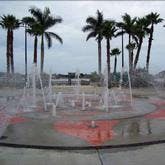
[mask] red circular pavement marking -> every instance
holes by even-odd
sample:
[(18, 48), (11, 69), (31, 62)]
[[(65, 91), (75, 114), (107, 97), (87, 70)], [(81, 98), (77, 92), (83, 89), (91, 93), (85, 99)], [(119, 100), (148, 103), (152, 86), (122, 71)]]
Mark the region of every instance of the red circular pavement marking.
[(145, 116), (146, 118), (155, 119), (165, 119), (165, 110), (158, 110), (156, 111), (151, 113)]
[(165, 100), (161, 99), (152, 99), (151, 98), (150, 103), (154, 104), (158, 106), (164, 106), (165, 104)]
[(0, 123), (5, 122), (9, 122), (10, 124), (14, 124), (26, 122), (28, 119), (20, 116), (12, 116), (12, 117), (8, 115), (3, 112), (0, 112)]
[(113, 128), (119, 121), (117, 120), (110, 120), (112, 121), (107, 120), (103, 120), (101, 121), (95, 121), (96, 127), (97, 128), (92, 128), (91, 125), (91, 121), (82, 121), (78, 122), (70, 121), (65, 121), (55, 122), (54, 125), (54, 129), (65, 134), (81, 138), (82, 139), (93, 145), (99, 145), (105, 142), (114, 138), (115, 132), (114, 133)]
[(13, 116), (15, 117), (10, 118), (10, 124), (14, 124), (21, 123), (28, 121), (28, 119), (23, 117), (17, 116)]
[(162, 106), (165, 106), (165, 100), (161, 99), (151, 99), (150, 102), (151, 103), (157, 106), (157, 110), (145, 116), (146, 118), (153, 119), (165, 119), (165, 109), (163, 108), (162, 110)]

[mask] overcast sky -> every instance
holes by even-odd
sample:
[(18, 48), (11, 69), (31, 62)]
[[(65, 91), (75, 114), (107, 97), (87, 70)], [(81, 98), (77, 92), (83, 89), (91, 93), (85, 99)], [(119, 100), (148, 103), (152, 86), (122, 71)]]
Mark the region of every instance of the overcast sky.
[[(30, 15), (28, 11), (29, 7), (34, 6), (39, 8), (44, 9), (44, 7), (49, 7), (52, 13), (57, 16), (61, 16), (63, 18), (63, 22), (54, 27), (50, 30), (55, 32), (60, 35), (63, 39), (64, 43), (63, 45), (59, 44), (57, 41), (53, 40), (53, 45), (51, 49), (47, 49), (45, 46), (45, 61), (44, 70), (48, 72), (50, 69), (54, 73), (66, 73), (74, 71), (78, 68), (82, 72), (91, 73), (89, 72), (97, 71), (97, 44), (95, 40), (91, 39), (86, 43), (86, 34), (81, 31), (82, 27), (85, 25), (85, 21), (88, 16), (95, 16), (97, 9), (101, 10), (104, 14), (104, 18), (109, 18), (114, 19), (117, 21), (121, 21), (121, 17), (124, 13), (128, 13), (132, 16), (143, 16), (151, 12), (158, 12), (161, 17), (165, 19), (165, 2), (161, 1), (119, 1), (115, 2), (111, 1), (54, 1), (43, 1), (39, 2), (35, 1), (0, 1), (0, 15), (7, 14), (12, 14), (21, 19), (22, 17)], [(152, 71), (165, 70), (165, 28), (162, 28), (165, 22), (155, 26), (154, 38), (151, 53), (151, 63)], [(14, 31), (14, 48), (15, 70), (17, 72), (24, 72), (24, 29), (20, 28), (19, 30)], [(0, 71), (6, 71), (6, 31), (0, 28)], [(29, 68), (32, 63), (33, 57), (33, 38), (28, 35), (28, 64)], [(147, 38), (146, 38), (143, 45), (141, 55), (139, 61), (139, 66), (144, 67), (146, 58), (147, 48)], [(111, 47), (114, 48), (116, 47), (121, 48), (121, 38), (111, 40)], [(105, 66), (106, 60), (105, 41), (102, 45), (103, 69)], [(121, 66), (121, 56), (118, 56), (118, 66)], [(125, 49), (125, 54), (126, 62), (127, 64), (128, 53)], [(40, 52), (39, 50), (38, 59), (39, 60), (38, 67), (40, 63)], [(126, 35), (125, 34), (125, 42), (129, 36)], [(113, 57), (112, 59), (112, 69), (113, 67)]]

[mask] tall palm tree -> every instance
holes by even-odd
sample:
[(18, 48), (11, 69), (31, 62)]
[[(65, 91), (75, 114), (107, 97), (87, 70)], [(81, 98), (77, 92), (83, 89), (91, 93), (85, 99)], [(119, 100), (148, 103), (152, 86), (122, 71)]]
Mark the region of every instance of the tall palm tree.
[(101, 75), (102, 65), (101, 67), (102, 62), (101, 57), (101, 43), (103, 38), (102, 33), (102, 28), (104, 20), (103, 15), (103, 13), (98, 10), (97, 9), (96, 17), (91, 17), (91, 16), (86, 19), (86, 21), (87, 25), (82, 28), (82, 31), (85, 32), (89, 32), (89, 34), (87, 36), (86, 41), (90, 40), (89, 39), (94, 37), (94, 39), (95, 37), (98, 45), (98, 71), (99, 75)]
[(14, 72), (14, 62), (13, 47), (13, 31), (18, 28), (19, 28), (20, 23), (19, 19), (18, 19), (13, 15), (4, 15), (1, 17), (0, 24), (2, 28), (7, 30), (7, 48), (6, 52), (7, 66), (7, 73), (10, 73), (10, 69), (13, 74)]
[[(118, 22), (118, 27), (121, 27), (122, 28), (122, 32), (120, 32), (116, 35), (122, 35), (126, 33), (128, 34), (128, 45), (130, 45), (132, 41), (132, 39), (136, 39), (133, 33), (133, 29), (137, 18), (135, 17), (132, 18), (129, 14), (125, 13), (126, 14), (122, 16), (123, 21), (119, 23)], [(129, 48), (129, 61), (131, 61), (131, 52)]]
[(137, 38), (137, 51), (135, 57), (134, 64), (134, 68), (135, 70), (138, 62), (141, 49), (144, 37), (148, 34), (148, 28), (147, 28), (149, 25), (149, 21), (144, 17), (140, 18), (139, 17), (136, 21), (133, 32), (134, 34)]
[(23, 23), (27, 25), (27, 29), (26, 29), (29, 34), (34, 37), (34, 51), (33, 62), (36, 66), (37, 64), (37, 52), (38, 38), (41, 34), (41, 30), (42, 30), (41, 26), (34, 17), (24, 17), (22, 20)]
[(103, 35), (106, 40), (107, 57), (107, 65), (108, 81), (108, 85), (111, 86), (110, 73), (110, 42), (113, 37), (115, 37), (115, 33), (117, 30), (115, 25), (115, 21), (111, 20), (105, 20), (103, 26)]
[(123, 22), (117, 22), (116, 25), (120, 30), (116, 35), (115, 37), (121, 36), (121, 42), (122, 52), (121, 50), (122, 54), (122, 68), (124, 68), (124, 34), (125, 32), (123, 28)]
[(117, 56), (122, 52), (118, 49), (120, 48), (114, 48), (113, 50), (112, 48), (110, 55), (115, 57), (114, 62), (114, 73), (113, 71), (114, 75), (116, 74), (117, 62)]
[(60, 23), (62, 22), (62, 18), (58, 17), (54, 17), (52, 16), (49, 8), (45, 7), (45, 8), (42, 12), (39, 8), (33, 7), (29, 9), (29, 10), (32, 15), (36, 20), (41, 27), (41, 35), (40, 33), (41, 37), (41, 64), (40, 69), (42, 74), (43, 73), (44, 63), (44, 36), (48, 44), (48, 48), (50, 48), (52, 45), (52, 38), (54, 38), (62, 44), (63, 42), (62, 38), (57, 34), (53, 32), (47, 31), (48, 29), (52, 27), (58, 23)]
[(164, 19), (160, 18), (160, 14), (151, 12), (151, 13), (146, 16), (146, 18), (149, 22), (150, 24), (149, 33), (148, 46), (147, 53), (146, 66), (146, 70), (149, 71), (149, 67), (150, 55), (152, 43), (153, 38), (154, 26), (155, 25), (162, 22), (163, 20)]

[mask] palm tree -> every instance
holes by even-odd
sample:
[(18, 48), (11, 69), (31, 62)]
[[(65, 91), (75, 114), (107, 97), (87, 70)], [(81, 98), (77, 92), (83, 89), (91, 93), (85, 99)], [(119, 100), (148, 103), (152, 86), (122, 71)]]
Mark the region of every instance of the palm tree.
[(117, 21), (116, 26), (120, 29), (122, 30), (118, 32), (115, 37), (122, 36), (121, 39), (121, 43), (122, 47), (121, 45), (122, 49), (122, 68), (124, 68), (124, 34), (125, 32), (123, 28), (123, 22), (118, 22)]
[[(129, 14), (125, 13), (126, 14), (122, 16), (123, 21), (117, 24), (118, 27), (122, 28), (122, 31), (117, 34), (117, 36), (120, 35), (122, 35), (126, 33), (128, 34), (128, 45), (132, 44), (131, 43), (131, 40), (134, 39), (136, 40), (135, 35), (133, 33), (133, 29), (137, 18), (135, 17), (131, 18), (131, 16)], [(131, 52), (129, 48), (129, 61), (131, 61)]]
[(91, 16), (86, 19), (86, 21), (87, 25), (82, 28), (82, 31), (85, 32), (89, 32), (89, 34), (87, 36), (86, 41), (90, 40), (89, 39), (94, 37), (94, 39), (95, 37), (98, 45), (98, 71), (99, 75), (101, 75), (102, 65), (101, 67), (102, 62), (101, 57), (101, 43), (103, 38), (102, 33), (102, 28), (104, 20), (102, 12), (101, 13), (98, 9), (96, 15), (96, 17), (91, 17)]
[(38, 40), (38, 36), (42, 35), (41, 34), (41, 30), (42, 30), (41, 26), (34, 17), (24, 17), (22, 20), (23, 23), (27, 25), (27, 29), (26, 29), (29, 34), (34, 37), (34, 51), (33, 62), (36, 66), (37, 64), (37, 50)]
[(149, 21), (144, 17), (140, 18), (139, 17), (136, 21), (133, 32), (134, 34), (137, 38), (137, 50), (134, 62), (134, 68), (135, 70), (138, 62), (141, 49), (144, 37), (148, 34), (148, 28), (147, 28), (149, 25)]
[(159, 18), (160, 14), (151, 12), (151, 13), (146, 16), (146, 18), (149, 22), (150, 25), (149, 32), (148, 46), (147, 53), (146, 66), (146, 70), (149, 71), (149, 66), (150, 56), (152, 41), (153, 39), (154, 25), (162, 22), (164, 20), (161, 18)]
[(136, 43), (134, 42), (132, 42), (126, 46), (126, 50), (127, 48), (130, 53), (129, 60), (129, 71), (131, 74), (133, 70), (133, 66), (134, 54), (134, 49), (138, 48), (137, 47)]
[(122, 52), (118, 49), (120, 48), (114, 48), (113, 50), (112, 48), (110, 55), (115, 57), (114, 64), (114, 73), (113, 71), (114, 75), (116, 74), (117, 62), (117, 56)]
[(20, 23), (19, 19), (18, 19), (13, 15), (3, 15), (1, 18), (0, 24), (2, 28), (7, 30), (7, 48), (6, 52), (7, 66), (7, 73), (10, 73), (10, 68), (11, 70), (11, 72), (14, 73), (14, 64), (13, 49), (13, 31), (18, 28), (19, 28)]
[(45, 7), (45, 10), (44, 8), (43, 12), (38, 8), (33, 7), (29, 9), (30, 12), (35, 19), (41, 27), (41, 35), (40, 33), (41, 37), (41, 64), (40, 69), (42, 74), (43, 73), (44, 63), (44, 36), (48, 44), (48, 48), (50, 48), (52, 45), (52, 38), (54, 38), (62, 44), (63, 42), (62, 38), (57, 34), (53, 32), (47, 31), (48, 29), (52, 27), (58, 23), (61, 23), (62, 21), (63, 20), (59, 17), (57, 17), (57, 18), (50, 15), (51, 14), (49, 8)]
[(103, 35), (106, 40), (107, 57), (107, 64), (108, 80), (108, 85), (111, 86), (110, 79), (110, 42), (113, 37), (115, 37), (115, 33), (117, 30), (115, 25), (115, 21), (111, 20), (105, 20), (103, 26)]

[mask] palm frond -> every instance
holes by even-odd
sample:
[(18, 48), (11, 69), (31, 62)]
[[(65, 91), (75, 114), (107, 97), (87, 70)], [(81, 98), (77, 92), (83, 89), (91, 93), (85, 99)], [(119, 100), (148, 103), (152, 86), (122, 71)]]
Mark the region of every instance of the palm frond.
[(115, 56), (120, 54), (121, 52), (119, 48), (113, 48), (110, 53), (111, 56)]
[(21, 18), (23, 19), (21, 20), (23, 24), (29, 25), (30, 27), (30, 25), (35, 23), (35, 19), (32, 17), (23, 17), (25, 18)]
[(82, 30), (84, 32), (90, 31), (94, 30), (93, 26), (89, 25), (87, 25), (83, 27)]
[(86, 19), (86, 23), (91, 24), (91, 25), (96, 26), (97, 22), (97, 20), (93, 17), (89, 17)]
[(46, 30), (55, 25), (58, 23), (61, 23), (62, 22), (62, 18), (58, 17), (57, 18), (50, 16), (47, 18), (47, 21), (46, 19), (43, 25), (44, 30)]
[[(46, 35), (44, 36), (48, 38), (47, 40), (48, 41), (48, 48), (50, 48), (52, 46), (52, 38), (56, 39), (57, 41), (59, 41), (60, 43), (63, 44), (63, 41), (62, 38), (58, 35), (56, 33), (53, 33), (53, 32), (45, 32)], [(46, 36), (47, 35), (47, 36)], [(50, 41), (51, 40), (51, 41)]]
[(104, 19), (103, 18), (103, 13), (98, 10), (97, 11), (96, 15), (97, 13), (97, 20), (98, 24), (102, 23)]
[(122, 31), (120, 31), (115, 34), (115, 38), (116, 37), (120, 36), (126, 33), (124, 30)]
[(95, 37), (96, 37), (97, 33), (96, 35), (96, 32), (92, 32), (88, 34), (86, 38), (86, 40), (87, 42), (90, 38)]
[(33, 16), (36, 20), (37, 21), (41, 22), (41, 24), (44, 20), (43, 19), (43, 15), (42, 11), (38, 8), (34, 7), (31, 7), (29, 10), (29, 11)]
[(52, 40), (48, 32), (45, 32), (44, 34), (47, 41), (48, 47), (49, 49), (52, 45)]
[(15, 29), (19, 28), (19, 27), (21, 23), (19, 19), (18, 19), (13, 15), (5, 15), (1, 16), (0, 26), (1, 24), (2, 28), (7, 29)]

